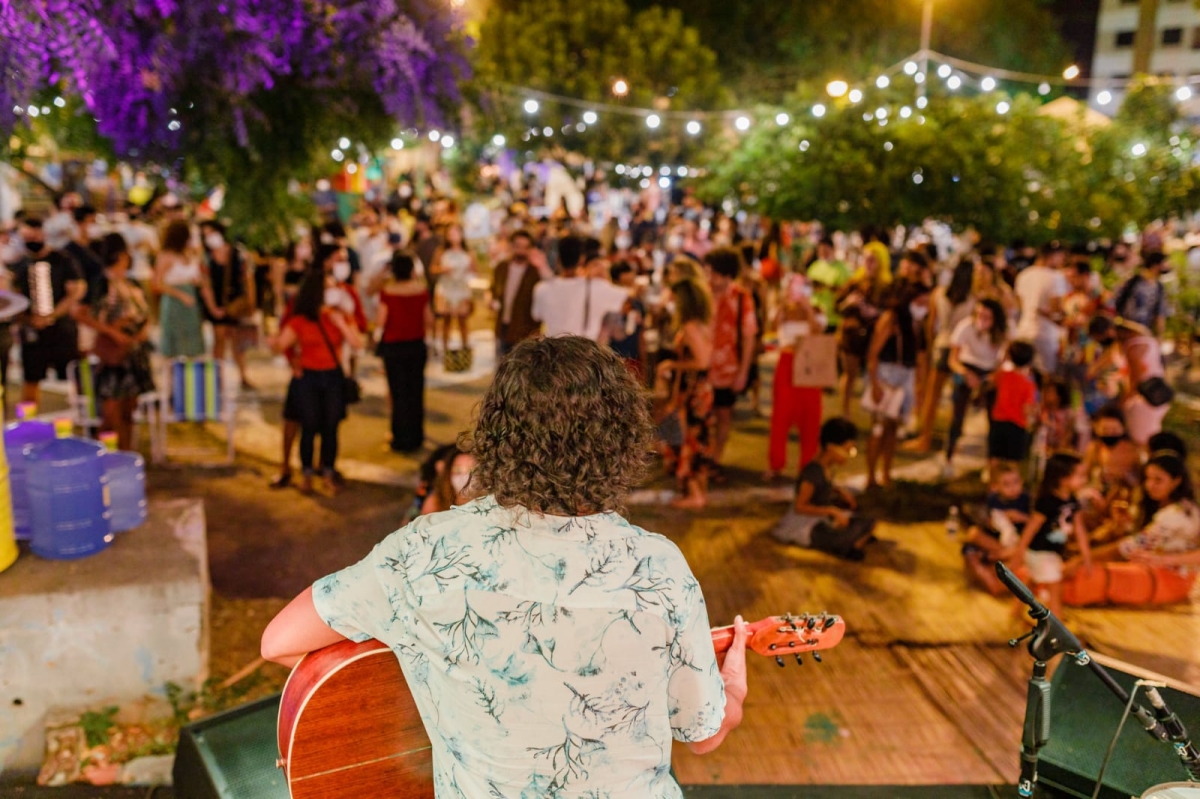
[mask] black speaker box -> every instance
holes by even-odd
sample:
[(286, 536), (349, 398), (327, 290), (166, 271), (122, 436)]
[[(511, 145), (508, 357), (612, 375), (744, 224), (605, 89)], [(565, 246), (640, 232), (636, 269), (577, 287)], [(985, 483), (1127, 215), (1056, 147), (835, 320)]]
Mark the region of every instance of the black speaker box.
[(278, 755), (276, 728), (280, 696), (274, 695), (201, 720), (182, 729), (173, 770), (174, 791), (177, 799), (290, 799), (284, 773), (275, 766)]
[[(1070, 796), (1088, 799), (1092, 796), (1101, 765), (1119, 725), (1125, 706), (1091, 671), (1064, 658), (1060, 661), (1052, 679), (1050, 720), (1051, 734), (1048, 745), (1042, 750), (1039, 767), (1039, 783)], [(1099, 795), (1105, 799), (1127, 799), (1141, 796), (1147, 789), (1166, 783), (1187, 781), (1187, 774), (1171, 747), (1151, 738), (1131, 715), (1126, 722), (1104, 775), (1104, 786)], [(1200, 697), (1187, 687), (1166, 678), (1109, 658), (1093, 656), (1129, 692), (1138, 679), (1156, 680), (1169, 686), (1159, 692), (1193, 735), (1200, 733)], [(1135, 699), (1143, 706), (1150, 707), (1140, 688)]]

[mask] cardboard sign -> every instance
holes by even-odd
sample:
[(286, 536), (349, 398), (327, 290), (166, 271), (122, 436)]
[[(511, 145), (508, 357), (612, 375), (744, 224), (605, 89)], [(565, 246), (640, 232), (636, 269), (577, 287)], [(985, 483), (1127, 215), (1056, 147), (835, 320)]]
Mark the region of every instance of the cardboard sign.
[(820, 334), (800, 337), (794, 341), (794, 357), (792, 381), (794, 386), (824, 388), (836, 386), (838, 381), (838, 362), (837, 339), (835, 335)]

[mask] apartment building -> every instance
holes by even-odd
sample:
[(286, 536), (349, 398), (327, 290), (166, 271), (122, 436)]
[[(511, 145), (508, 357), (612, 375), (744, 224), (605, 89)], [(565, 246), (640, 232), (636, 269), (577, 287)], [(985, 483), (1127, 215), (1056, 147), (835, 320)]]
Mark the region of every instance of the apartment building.
[[(1089, 91), (1089, 102), (1093, 107), (1111, 114), (1118, 106), (1123, 96), (1122, 85), (1131, 76), (1134, 46), (1139, 17), (1139, 0), (1101, 0), (1091, 74), (1096, 81)], [(1200, 11), (1191, 0), (1159, 0), (1154, 47), (1149, 70), (1154, 74), (1172, 78), (1179, 83), (1193, 83), (1194, 96), (1186, 108), (1189, 116), (1200, 115)]]

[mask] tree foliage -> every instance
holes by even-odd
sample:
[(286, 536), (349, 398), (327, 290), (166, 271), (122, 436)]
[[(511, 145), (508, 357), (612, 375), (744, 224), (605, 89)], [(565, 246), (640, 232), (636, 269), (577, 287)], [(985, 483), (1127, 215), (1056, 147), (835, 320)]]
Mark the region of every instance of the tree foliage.
[[(916, 109), (905, 88), (871, 92), (861, 104), (835, 103), (821, 119), (793, 108), (793, 124), (783, 127), (761, 123), (741, 138), (725, 142), (702, 191), (712, 201), (730, 198), (774, 218), (817, 218), (841, 228), (918, 223), (932, 216), (960, 228), (972, 227), (993, 240), (1079, 240), (1120, 234), (1127, 226), (1200, 208), (1200, 171), (1192, 165), (1194, 141), (1161, 125), (1162, 105), (1145, 90), (1135, 88), (1113, 124), (1093, 126), (1082, 117), (1062, 119), (1042, 114), (1040, 101), (1029, 96), (933, 94), (924, 110)], [(1007, 105), (1006, 114), (998, 111), (1000, 101)]]
[[(634, 152), (664, 150), (675, 154), (689, 145), (667, 121), (656, 131), (647, 128), (644, 118), (600, 111), (598, 123), (578, 131), (586, 108), (544, 103), (535, 116), (523, 113), (523, 97), (511, 87), (525, 87), (595, 103), (623, 104), (631, 108), (696, 110), (717, 108), (726, 100), (714, 53), (702, 44), (697, 30), (684, 25), (679, 11), (650, 7), (634, 15), (623, 0), (593, 0), (585, 4), (564, 0), (511, 0), (492, 4), (482, 26), (474, 61), (481, 113), (480, 133), (503, 132), (513, 144), (528, 143), (529, 147), (550, 144), (615, 159)], [(611, 88), (617, 78), (628, 82), (629, 92), (625, 98), (614, 98)], [(540, 131), (551, 127), (550, 142)]]
[(0, 133), (38, 124), (27, 106), (50, 93), (76, 98), (81, 121), (94, 126), (121, 158), (157, 160), (208, 184), (225, 183), (234, 223), (268, 223), (290, 180), (304, 177), (342, 135), (371, 145), (403, 125), (445, 123), (458, 99), (457, 82), (468, 70), (457, 19), (443, 0), (28, 0), (22, 3), (0, 2)]

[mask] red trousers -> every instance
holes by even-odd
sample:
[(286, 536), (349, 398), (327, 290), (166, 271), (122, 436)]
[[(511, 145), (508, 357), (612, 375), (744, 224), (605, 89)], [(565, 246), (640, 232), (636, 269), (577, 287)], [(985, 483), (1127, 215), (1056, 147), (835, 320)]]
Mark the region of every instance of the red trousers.
[(822, 389), (810, 387), (796, 387), (792, 385), (793, 354), (789, 349), (781, 352), (775, 372), (773, 391), (773, 405), (770, 424), (768, 461), (770, 471), (782, 472), (786, 463), (787, 444), (790, 431), (793, 427), (798, 427), (801, 447), (800, 462), (801, 469), (816, 456), (819, 448), (819, 436), (822, 419)]

